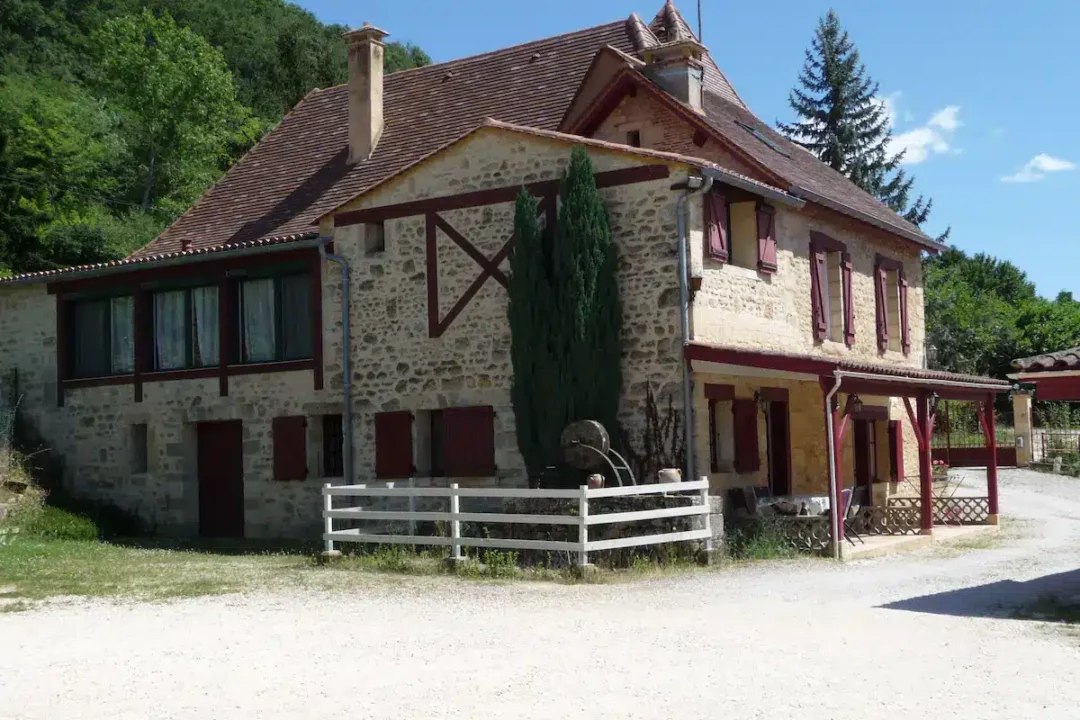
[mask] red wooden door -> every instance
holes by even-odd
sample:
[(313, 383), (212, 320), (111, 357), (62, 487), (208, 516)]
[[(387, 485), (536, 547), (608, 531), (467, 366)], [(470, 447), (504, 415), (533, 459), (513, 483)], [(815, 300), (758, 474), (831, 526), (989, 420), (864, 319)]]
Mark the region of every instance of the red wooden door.
[(226, 538), (242, 538), (244, 534), (244, 492), (243, 487), (242, 424), (240, 420), (219, 422), (205, 422), (197, 424), (197, 467), (198, 479), (199, 533), (201, 537)]

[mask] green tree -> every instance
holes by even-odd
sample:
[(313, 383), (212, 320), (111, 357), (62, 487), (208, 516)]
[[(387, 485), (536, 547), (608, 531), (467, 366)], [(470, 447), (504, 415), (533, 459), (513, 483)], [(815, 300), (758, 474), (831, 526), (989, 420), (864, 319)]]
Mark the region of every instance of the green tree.
[(876, 98), (879, 87), (869, 76), (858, 52), (833, 10), (820, 20), (810, 47), (805, 52), (805, 60), (796, 86), (789, 95), (789, 104), (799, 119), (792, 123), (778, 122), (779, 129), (834, 169), (846, 175), (859, 186), (916, 225), (924, 224), (932, 208), (932, 201), (920, 196), (911, 201), (913, 179), (901, 167), (903, 153), (889, 154), (891, 135), (890, 120), (883, 105)]
[(544, 246), (543, 232), (537, 217), (537, 201), (522, 187), (515, 206), (515, 241), (509, 259), (510, 265), (508, 319), (511, 332), (511, 351), (512, 377), (511, 398), (515, 413), (517, 441), (530, 477), (538, 478), (557, 452), (557, 434), (561, 429), (554, 426), (562, 417), (553, 418), (553, 402), (559, 393), (549, 341), (549, 305), (554, 290), (549, 275), (550, 262), (549, 249)]
[(558, 439), (566, 424), (583, 419), (599, 420), (613, 437), (618, 437), (617, 415), (622, 383), (621, 348), (621, 308), (617, 279), (617, 256), (606, 211), (595, 184), (592, 162), (584, 148), (574, 147), (566, 176), (561, 181), (558, 226), (550, 236), (539, 232), (535, 202), (525, 193), (519, 196), (515, 217), (516, 241), (511, 257), (510, 302), (511, 354), (514, 371), (512, 396), (515, 408), (519, 444), (531, 476), (537, 476), (546, 466), (560, 462)]
[(88, 210), (104, 203), (117, 192), (116, 170), (125, 150), (117, 132), (115, 117), (106, 111), (101, 103), (73, 84), (41, 76), (12, 75), (0, 77), (0, 263), (14, 271), (42, 270), (80, 262), (95, 262), (111, 258), (112, 235), (99, 236), (100, 242), (84, 236), (66, 236), (62, 228), (85, 217)]
[(192, 31), (178, 27), (168, 14), (158, 18), (146, 9), (138, 15), (110, 20), (94, 36), (95, 51), (99, 61), (101, 90), (120, 112), (138, 172), (138, 193), (143, 210), (147, 210), (161, 198), (171, 199), (185, 207), (219, 174), (231, 142), (249, 118), (245, 108), (237, 102), (231, 75), (220, 53)]

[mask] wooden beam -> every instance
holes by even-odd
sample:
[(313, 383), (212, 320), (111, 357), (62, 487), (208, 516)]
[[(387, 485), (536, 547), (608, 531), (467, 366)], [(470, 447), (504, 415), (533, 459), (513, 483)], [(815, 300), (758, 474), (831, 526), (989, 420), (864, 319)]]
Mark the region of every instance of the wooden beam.
[(903, 400), (909, 419), (915, 433), (920, 452), (924, 449), (923, 446), (924, 442), (922, 429), (914, 411), (911, 405), (910, 398), (904, 396)]
[(426, 266), (427, 302), (429, 333), (429, 337), (437, 337), (441, 334), (438, 281), (437, 238), (436, 214), (431, 211), (426, 213)]
[(475, 261), (476, 261), (485, 272), (484, 277), (491, 276), (508, 290), (508, 280), (505, 274), (499, 269), (497, 264), (491, 261), (454, 228), (440, 216), (436, 214), (435, 219), (436, 226), (440, 229)]
[[(399, 218), (466, 208), (513, 202), (522, 189), (521, 184), (503, 187), (413, 201), (398, 204), (338, 213), (334, 218), (335, 228), (364, 223), (376, 223)], [(597, 188), (601, 189), (668, 178), (671, 172), (667, 165), (645, 165), (598, 173), (594, 176)], [(560, 181), (556, 179), (525, 184), (524, 188), (535, 197), (549, 196), (558, 192)]]

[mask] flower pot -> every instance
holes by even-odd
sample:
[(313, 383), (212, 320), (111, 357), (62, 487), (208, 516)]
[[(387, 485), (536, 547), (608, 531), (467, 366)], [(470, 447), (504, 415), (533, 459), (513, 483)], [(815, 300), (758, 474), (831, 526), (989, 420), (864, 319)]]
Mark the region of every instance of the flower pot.
[(682, 481), (681, 470), (676, 468), (666, 468), (658, 471), (657, 475), (659, 483), (678, 483)]
[(600, 489), (604, 487), (605, 479), (603, 475), (598, 473), (588, 475), (587, 482), (589, 489)]

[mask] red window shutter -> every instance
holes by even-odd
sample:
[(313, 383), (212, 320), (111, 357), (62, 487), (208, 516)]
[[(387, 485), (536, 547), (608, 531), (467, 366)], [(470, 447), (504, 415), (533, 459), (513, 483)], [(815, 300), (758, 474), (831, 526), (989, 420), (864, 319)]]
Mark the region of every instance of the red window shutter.
[(820, 248), (812, 245), (810, 256), (811, 281), (812, 319), (815, 340), (825, 340), (827, 332), (827, 319), (825, 313), (825, 295), (828, 291), (826, 253)]
[(844, 304), (844, 329), (845, 343), (847, 347), (852, 347), (855, 342), (855, 325), (854, 321), (855, 313), (853, 298), (852, 262), (850, 254), (844, 253), (841, 259), (843, 300)]
[(715, 193), (711, 193), (704, 196), (706, 229), (706, 249), (708, 254), (712, 259), (722, 262), (727, 262), (729, 257), (729, 237), (727, 203), (725, 196)]
[(493, 477), (496, 473), (494, 454), (494, 410), (489, 406), (448, 408), (442, 411), (443, 423), (443, 453), (445, 476), (450, 477)]
[(734, 399), (733, 404), (735, 443), (735, 468), (738, 473), (748, 473), (757, 471), (760, 467), (758, 439), (758, 404), (752, 399)]
[(412, 415), (408, 410), (375, 414), (375, 425), (376, 475), (377, 479), (398, 479), (411, 477), (413, 473)]
[(908, 307), (908, 285), (902, 269), (898, 273), (899, 301), (900, 332), (901, 330), (902, 350), (905, 355), (909, 354), (911, 349), (910, 330)]
[(901, 421), (889, 421), (888, 426), (889, 442), (890, 464), (890, 470), (894, 481), (899, 482), (903, 481), (904, 477), (903, 458), (903, 429)]
[(307, 422), (305, 416), (283, 416), (274, 418), (272, 422), (273, 464), (273, 479), (280, 481), (303, 480), (307, 477), (306, 432)]
[(716, 429), (715, 416), (717, 400), (713, 399), (708, 399), (709, 426), (710, 467), (711, 472), (719, 472), (719, 449), (716, 442)]
[(879, 351), (887, 351), (889, 340), (888, 313), (887, 301), (888, 289), (887, 270), (879, 264), (875, 269), (876, 322)]
[(758, 253), (759, 251), (758, 268), (760, 272), (771, 274), (777, 272), (777, 257), (775, 227), (775, 212), (772, 207), (765, 205), (758, 205), (757, 213)]

